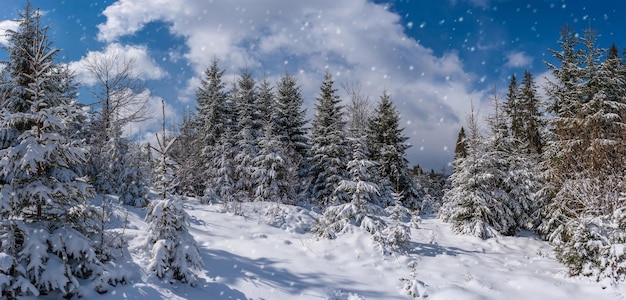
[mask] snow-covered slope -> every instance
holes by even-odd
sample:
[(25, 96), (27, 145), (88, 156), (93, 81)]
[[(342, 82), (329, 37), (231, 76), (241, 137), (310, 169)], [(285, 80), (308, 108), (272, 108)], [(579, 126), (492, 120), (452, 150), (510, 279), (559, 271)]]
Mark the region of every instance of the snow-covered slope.
[[(129, 247), (128, 258), (123, 268), (131, 274), (130, 282), (103, 295), (94, 293), (86, 295), (88, 299), (360, 299), (410, 299), (405, 288), (431, 299), (620, 299), (626, 295), (624, 286), (604, 286), (586, 278), (568, 278), (566, 269), (555, 260), (550, 246), (526, 231), (516, 237), (504, 237), (487, 240), (453, 234), (448, 225), (435, 218), (423, 218), (419, 229), (412, 229), (412, 241), (405, 253), (385, 253), (372, 241), (370, 234), (357, 227), (333, 240), (320, 239), (306, 231), (314, 224), (316, 213), (299, 207), (281, 206), (278, 211), (269, 203), (246, 203), (243, 207), (244, 216), (237, 216), (222, 212), (222, 205), (203, 205), (190, 200), (185, 206), (192, 219), (191, 232), (197, 241), (205, 266), (198, 274), (199, 278), (197, 287), (163, 282), (145, 270), (149, 260), (149, 249), (146, 245), (144, 210), (129, 207), (128, 225), (124, 230)], [(264, 213), (273, 207), (272, 217)]]

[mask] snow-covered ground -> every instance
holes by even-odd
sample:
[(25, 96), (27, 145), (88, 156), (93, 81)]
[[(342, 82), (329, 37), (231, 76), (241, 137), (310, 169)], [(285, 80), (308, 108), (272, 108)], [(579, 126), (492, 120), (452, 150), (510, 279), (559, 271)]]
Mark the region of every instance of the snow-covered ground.
[(370, 234), (357, 227), (333, 240), (319, 238), (306, 231), (314, 224), (316, 214), (300, 207), (281, 206), (280, 213), (270, 217), (264, 214), (274, 203), (249, 203), (242, 205), (243, 217), (222, 212), (222, 205), (202, 205), (190, 200), (185, 206), (192, 219), (191, 232), (197, 241), (205, 266), (198, 274), (199, 278), (197, 287), (163, 282), (145, 270), (149, 260), (144, 221), (145, 211), (129, 207), (128, 225), (124, 230), (129, 247), (128, 260), (124, 268), (132, 274), (130, 282), (102, 295), (94, 293), (86, 295), (88, 299), (360, 299), (410, 299), (404, 289), (410, 283), (413, 291), (429, 299), (618, 299), (626, 297), (626, 286), (604, 286), (586, 278), (568, 278), (566, 268), (556, 261), (550, 245), (527, 232), (514, 237), (504, 237), (487, 240), (453, 234), (448, 225), (435, 218), (424, 218), (417, 229), (412, 229), (412, 241), (405, 253), (385, 253), (372, 241)]

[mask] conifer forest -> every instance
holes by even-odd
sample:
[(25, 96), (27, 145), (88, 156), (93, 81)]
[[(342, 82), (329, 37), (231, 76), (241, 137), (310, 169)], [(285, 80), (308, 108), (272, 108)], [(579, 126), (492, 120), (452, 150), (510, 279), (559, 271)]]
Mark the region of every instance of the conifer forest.
[[(175, 125), (164, 121), (152, 144), (124, 135), (124, 126), (153, 117), (146, 113), (147, 103), (140, 95), (146, 83), (132, 75), (136, 67), (133, 61), (107, 55), (93, 56), (83, 68), (95, 80), (89, 102), (79, 101), (77, 76), (62, 59), (62, 53), (49, 36), (50, 26), (39, 10), (28, 2), (19, 13), (19, 27), (7, 31), (7, 60), (2, 62), (0, 81), (0, 295), (5, 299), (63, 298), (114, 299), (156, 298), (233, 299), (405, 299), (409, 298), (460, 299), (517, 297), (551, 297), (540, 285), (520, 294), (509, 294), (506, 283), (493, 280), (491, 285), (468, 269), (455, 288), (442, 289), (446, 277), (436, 277), (428, 259), (440, 258), (442, 271), (468, 259), (490, 272), (489, 263), (480, 263), (480, 258), (527, 249), (525, 258), (514, 257), (529, 269), (546, 270), (557, 268), (562, 272), (534, 274), (564, 281), (562, 288), (583, 282), (587, 290), (578, 295), (626, 295), (626, 55), (615, 45), (603, 48), (594, 29), (577, 32), (565, 25), (551, 50), (547, 84), (539, 86), (531, 69), (518, 78), (512, 74), (508, 88), (495, 88), (487, 98), (466, 100), (490, 103), (490, 112), (469, 111), (458, 135), (449, 170), (426, 170), (410, 163), (406, 152), (411, 146), (392, 93), (385, 91), (378, 95), (364, 95), (358, 88), (338, 85), (330, 69), (320, 76), (316, 95), (304, 94), (297, 75), (286, 71), (277, 82), (259, 75), (263, 70), (243, 69), (231, 80), (219, 57), (214, 57), (194, 90), (195, 100)], [(284, 252), (293, 269), (265, 256), (244, 257), (243, 251), (284, 251), (290, 247), (302, 252)], [(346, 278), (314, 271), (298, 273), (300, 266), (317, 264), (324, 267), (344, 264)], [(363, 278), (377, 278), (391, 278), (376, 289)], [(530, 263), (534, 259), (551, 267), (542, 269)], [(524, 287), (523, 275), (509, 281)], [(313, 99), (314, 106), (307, 108), (304, 99)], [(359, 268), (349, 269), (353, 262), (363, 262)], [(253, 282), (257, 291), (241, 282)], [(342, 88), (347, 90), (348, 98), (340, 96)]]

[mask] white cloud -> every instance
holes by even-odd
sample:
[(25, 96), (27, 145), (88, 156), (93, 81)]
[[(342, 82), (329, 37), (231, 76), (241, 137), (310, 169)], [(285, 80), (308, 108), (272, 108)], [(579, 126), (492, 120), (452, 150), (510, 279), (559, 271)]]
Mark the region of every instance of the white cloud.
[(6, 30), (11, 30), (16, 31), (18, 28), (19, 24), (17, 21), (9, 20), (3, 20), (5, 21), (0, 21), (0, 46), (7, 46), (9, 45), (8, 38), (6, 34)]
[(532, 64), (533, 58), (525, 53), (523, 52), (519, 52), (511, 51), (513, 52), (508, 52), (506, 55), (506, 61), (505, 66), (511, 68), (523, 68), (528, 66)]
[[(413, 162), (420, 154), (420, 144), (428, 145), (429, 155), (450, 158), (451, 153), (442, 153), (443, 147), (453, 148), (457, 132), (463, 124), (470, 101), (480, 102), (483, 98), (483, 92), (472, 90), (470, 83), (477, 79), (465, 71), (457, 53), (451, 51), (440, 56), (404, 34), (400, 16), (390, 11), (384, 6), (364, 0), (340, 1), (334, 0), (300, 1), (269, 0), (265, 1), (247, 0), (222, 1), (188, 0), (173, 1), (156, 0), (119, 0), (104, 10), (107, 21), (99, 26), (99, 40), (113, 43), (123, 36), (135, 34), (149, 22), (162, 21), (170, 25), (170, 33), (184, 38), (189, 51), (183, 55), (195, 68), (196, 73), (186, 89), (181, 87), (181, 101), (188, 102), (192, 96), (192, 91), (213, 57), (218, 57), (229, 74), (237, 73), (241, 68), (247, 67), (261, 75), (264, 71), (272, 78), (282, 75), (287, 70), (297, 75), (310, 115), (313, 110), (312, 105), (326, 68), (334, 74), (338, 89), (341, 82), (359, 82), (372, 99), (378, 100), (383, 90), (389, 91), (407, 123), (405, 132), (414, 146), (409, 153)], [(444, 166), (446, 162), (443, 158), (439, 166)]]
[(85, 67), (88, 62), (98, 58), (107, 57), (117, 57), (119, 61), (127, 61), (134, 60), (135, 67), (133, 70), (132, 75), (137, 78), (152, 80), (162, 79), (166, 77), (167, 73), (161, 68), (155, 62), (149, 55), (147, 47), (134, 45), (122, 45), (118, 43), (111, 43), (103, 51), (90, 51), (78, 61), (69, 63), (70, 69), (76, 72), (78, 81), (88, 86), (93, 85), (97, 82), (91, 73), (89, 73)]

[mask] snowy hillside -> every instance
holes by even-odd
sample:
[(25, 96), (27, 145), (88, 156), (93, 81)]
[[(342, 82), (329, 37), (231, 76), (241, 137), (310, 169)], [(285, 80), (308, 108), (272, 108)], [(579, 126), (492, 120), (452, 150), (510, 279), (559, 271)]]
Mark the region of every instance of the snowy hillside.
[(120, 285), (106, 294), (100, 295), (87, 288), (86, 299), (365, 299), (410, 299), (405, 290), (405, 284), (411, 282), (413, 291), (428, 299), (620, 299), (626, 294), (624, 286), (603, 286), (586, 278), (569, 278), (565, 267), (554, 259), (551, 246), (529, 233), (523, 233), (515, 237), (505, 237), (483, 240), (473, 237), (453, 235), (448, 225), (435, 218), (423, 218), (419, 229), (412, 229), (412, 240), (407, 253), (384, 254), (372, 240), (371, 235), (357, 227), (333, 240), (319, 238), (306, 232), (315, 222), (316, 213), (295, 206), (281, 206), (282, 215), (267, 217), (264, 213), (275, 204), (267, 203), (243, 203), (244, 217), (222, 212), (222, 205), (204, 205), (191, 200), (184, 205), (192, 220), (191, 231), (197, 242), (204, 262), (196, 287), (162, 282), (146, 269), (150, 257), (146, 242), (144, 209), (129, 207), (128, 226), (124, 229), (129, 248), (128, 261), (124, 270), (132, 275), (127, 285)]

